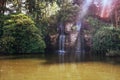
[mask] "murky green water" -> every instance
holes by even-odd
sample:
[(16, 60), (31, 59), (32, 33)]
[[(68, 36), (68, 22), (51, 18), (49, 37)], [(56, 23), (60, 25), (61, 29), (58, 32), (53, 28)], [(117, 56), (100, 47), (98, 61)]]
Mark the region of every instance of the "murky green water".
[(76, 63), (63, 63), (59, 64), (57, 63), (51, 64), (47, 64), (46, 61), (47, 60), (41, 59), (36, 58), (38, 59), (33, 58), (35, 59), (1, 59), (0, 62), (0, 80), (120, 80), (120, 65), (112, 64), (110, 63), (89, 61)]

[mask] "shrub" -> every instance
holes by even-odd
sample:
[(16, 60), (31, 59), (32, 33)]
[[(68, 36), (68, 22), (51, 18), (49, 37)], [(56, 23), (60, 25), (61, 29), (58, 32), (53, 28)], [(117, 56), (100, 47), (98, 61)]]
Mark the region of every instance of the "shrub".
[(93, 37), (93, 50), (98, 51), (104, 53), (105, 53), (111, 50), (120, 50), (120, 29), (119, 28), (111, 27), (113, 26), (109, 27), (102, 27), (97, 31)]

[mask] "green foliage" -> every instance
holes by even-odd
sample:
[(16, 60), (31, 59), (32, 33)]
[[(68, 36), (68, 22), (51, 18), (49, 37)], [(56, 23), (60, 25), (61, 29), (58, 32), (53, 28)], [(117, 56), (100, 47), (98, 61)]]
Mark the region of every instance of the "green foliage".
[(93, 48), (96, 52), (97, 51), (105, 53), (111, 50), (120, 50), (120, 29), (118, 28), (116, 28), (112, 26), (110, 27), (102, 27), (98, 30), (97, 31), (93, 37)]
[(92, 17), (88, 16), (90, 17), (87, 17), (87, 22), (91, 25), (92, 29), (92, 33), (93, 35), (98, 31), (100, 31), (98, 30), (102, 27), (108, 27), (112, 25), (108, 23), (107, 23), (96, 18)]
[[(48, 33), (53, 34), (55, 32), (54, 28), (51, 28), (54, 26), (51, 26), (51, 20), (52, 20), (51, 16), (55, 15), (56, 13), (59, 9), (58, 5), (57, 4), (54, 0), (49, 1), (49, 0), (44, 1), (40, 1), (37, 0), (36, 4), (35, 2), (35, 6), (34, 11), (31, 12), (33, 13), (29, 12), (29, 13), (32, 18), (35, 22), (36, 26), (40, 29), (43, 35), (44, 38)], [(55, 22), (57, 21), (55, 20), (54, 20)], [(28, 2), (30, 3), (29, 0)], [(33, 5), (32, 2), (31, 4)], [(29, 6), (31, 6), (30, 4)]]
[(40, 22), (45, 22), (43, 23), (47, 26), (46, 29), (42, 29), (42, 30), (46, 30), (44, 31), (50, 34), (57, 34), (57, 29), (58, 25), (62, 22), (64, 23), (68, 22), (72, 22), (75, 23), (77, 19), (78, 16), (77, 16), (79, 12), (79, 6), (75, 5), (73, 5), (70, 3), (66, 4), (65, 4), (62, 6), (60, 8), (56, 13), (57, 14), (52, 15), (48, 18), (46, 19), (42, 19), (44, 20)]
[(53, 16), (49, 17), (47, 23), (48, 21), (48, 25), (47, 29), (48, 33), (52, 35), (57, 34), (57, 28), (59, 23), (58, 20), (57, 15), (51, 15)]
[(5, 23), (4, 21), (3, 33), (2, 38), (0, 40), (1, 47), (0, 52), (11, 53), (32, 53), (43, 52), (45, 47), (45, 44), (41, 36), (41, 34), (40, 30), (36, 27), (34, 22), (27, 16), (23, 14), (10, 14), (12, 15), (8, 15), (6, 18)]
[(63, 22), (75, 22), (77, 19), (79, 13), (80, 7), (76, 5), (73, 6), (72, 4), (66, 4), (65, 6), (64, 4), (58, 12), (58, 21)]
[(15, 51), (13, 48), (15, 47), (13, 45), (15, 41), (15, 38), (11, 36), (6, 36), (2, 38), (1, 37), (0, 42), (1, 45), (0, 52), (7, 53), (14, 53)]

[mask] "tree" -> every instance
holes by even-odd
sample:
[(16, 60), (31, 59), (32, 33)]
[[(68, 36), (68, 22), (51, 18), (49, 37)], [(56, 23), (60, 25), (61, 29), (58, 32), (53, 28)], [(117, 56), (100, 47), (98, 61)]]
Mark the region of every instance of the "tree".
[(27, 16), (23, 14), (10, 14), (12, 15), (8, 15), (6, 18), (5, 23), (4, 21), (3, 34), (1, 40), (0, 38), (1, 49), (0, 47), (0, 52), (9, 53), (36, 53), (43, 52), (45, 47), (45, 44), (41, 36), (42, 36), (42, 35), (39, 29), (36, 27), (34, 22)]
[(4, 7), (5, 9), (6, 0), (0, 0), (0, 15), (2, 13), (3, 14), (5, 10)]
[(5, 8), (6, 0), (0, 0), (0, 38), (3, 33), (2, 28), (3, 28), (4, 20), (4, 16)]
[(77, 18), (79, 14), (80, 7), (76, 5), (69, 4), (65, 4), (65, 6), (64, 4), (58, 12), (58, 22), (76, 22)]

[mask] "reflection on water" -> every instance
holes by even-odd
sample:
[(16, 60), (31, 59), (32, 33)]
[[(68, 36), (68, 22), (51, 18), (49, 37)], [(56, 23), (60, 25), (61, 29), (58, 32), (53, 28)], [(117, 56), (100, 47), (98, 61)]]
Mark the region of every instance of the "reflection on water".
[[(71, 57), (60, 55), (62, 56), (54, 57), (57, 58), (59, 57), (58, 63), (51, 64), (47, 64), (48, 61), (44, 59), (35, 58), (21, 59), (1, 59), (0, 62), (0, 80), (120, 80), (120, 65), (118, 64), (113, 64), (108, 62), (100, 61), (90, 61), (90, 59), (84, 62), (84, 61), (79, 62), (75, 63), (76, 62), (69, 63), (72, 59), (73, 58), (73, 61), (77, 61), (79, 60), (74, 58), (77, 56), (71, 56)], [(58, 59), (54, 59), (52, 60), (56, 60)]]

